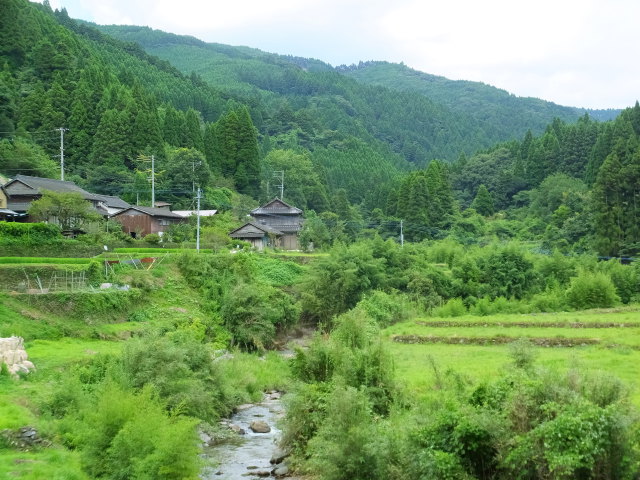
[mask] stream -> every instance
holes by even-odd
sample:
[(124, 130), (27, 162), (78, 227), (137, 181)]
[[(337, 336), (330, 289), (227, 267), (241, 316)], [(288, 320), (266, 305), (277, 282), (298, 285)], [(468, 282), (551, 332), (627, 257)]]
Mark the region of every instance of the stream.
[[(274, 454), (278, 449), (276, 444), (281, 432), (277, 427), (278, 421), (284, 416), (284, 408), (280, 399), (280, 392), (266, 393), (261, 403), (244, 405), (237, 408), (237, 412), (227, 422), (230, 428), (243, 431), (228, 442), (205, 448), (203, 452), (204, 459), (213, 465), (204, 470), (201, 476), (202, 480), (251, 480), (260, 478), (275, 477), (272, 471), (281, 465), (272, 465), (270, 462)], [(270, 427), (270, 431), (266, 433), (254, 433), (250, 427), (253, 421), (263, 421)]]
[[(285, 470), (286, 460), (278, 459), (276, 465), (272, 464), (270, 460), (283, 455), (277, 445), (281, 432), (278, 428), (279, 420), (284, 417), (285, 413), (281, 398), (282, 393), (273, 391), (265, 394), (261, 403), (242, 405), (236, 408), (236, 413), (223, 423), (232, 430), (245, 433), (238, 433), (225, 442), (204, 447), (202, 457), (210, 466), (206, 467), (200, 476), (201, 480), (252, 480), (262, 478), (285, 478), (289, 480), (298, 480), (298, 477), (289, 476)], [(285, 357), (291, 358), (295, 353), (290, 347), (297, 346), (305, 349), (314, 332), (314, 326), (304, 326), (299, 328), (283, 342), (279, 353)], [(264, 421), (270, 428), (269, 433), (256, 433), (249, 427), (253, 421)]]

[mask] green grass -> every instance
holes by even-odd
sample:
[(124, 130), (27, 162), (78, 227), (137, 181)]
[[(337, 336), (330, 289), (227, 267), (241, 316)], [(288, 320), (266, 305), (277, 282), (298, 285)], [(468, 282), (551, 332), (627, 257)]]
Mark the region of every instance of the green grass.
[[(123, 248), (115, 248), (113, 251), (116, 253), (174, 253), (193, 252), (194, 249), (168, 248), (134, 248), (136, 247), (127, 248), (121, 247)], [(200, 249), (200, 253), (213, 253), (213, 249)]]
[(81, 470), (79, 453), (61, 448), (48, 448), (37, 451), (23, 452), (5, 451), (0, 454), (0, 478), (5, 479), (38, 480), (86, 480), (90, 479)]
[(0, 264), (53, 264), (78, 265), (89, 264), (92, 260), (92, 258), (63, 258), (41, 257), (0, 257)]
[[(574, 322), (592, 323), (596, 322), (635, 323), (640, 322), (640, 313), (637, 306), (618, 310), (600, 310), (538, 315), (499, 315), (479, 317), (470, 315), (453, 318), (421, 318), (396, 324), (384, 330), (383, 334), (393, 355), (399, 380), (405, 384), (408, 390), (419, 396), (433, 393), (439, 375), (443, 378), (450, 377), (453, 371), (472, 382), (488, 380), (511, 368), (510, 350), (508, 345), (431, 344), (400, 344), (392, 341), (393, 335), (410, 335), (455, 337), (495, 337), (500, 336), (538, 338), (594, 338), (602, 341), (600, 345), (580, 346), (568, 348), (535, 347), (537, 365), (562, 369), (576, 368), (602, 372), (618, 377), (629, 387), (632, 401), (640, 406), (640, 378), (637, 367), (640, 363), (640, 328), (579, 328), (503, 327), (496, 323), (547, 322), (569, 323)], [(432, 327), (428, 325), (430, 321), (483, 322), (488, 326)]]

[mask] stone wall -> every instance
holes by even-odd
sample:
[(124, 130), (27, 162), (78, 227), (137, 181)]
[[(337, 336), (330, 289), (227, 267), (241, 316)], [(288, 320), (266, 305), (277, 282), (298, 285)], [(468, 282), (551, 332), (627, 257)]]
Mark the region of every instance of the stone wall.
[(28, 360), (27, 354), (24, 348), (24, 341), (22, 337), (17, 337), (4, 338), (0, 338), (0, 364), (4, 363), (7, 365), (9, 372), (13, 375), (17, 375), (20, 373), (27, 373), (35, 369), (33, 363)]

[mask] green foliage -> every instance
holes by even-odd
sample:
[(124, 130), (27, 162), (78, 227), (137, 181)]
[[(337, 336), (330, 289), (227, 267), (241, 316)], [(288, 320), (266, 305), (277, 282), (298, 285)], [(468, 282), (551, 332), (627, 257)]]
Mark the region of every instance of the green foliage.
[(576, 309), (599, 308), (611, 307), (616, 304), (620, 299), (616, 292), (616, 288), (608, 275), (602, 273), (580, 272), (578, 276), (572, 279), (571, 284), (566, 293), (568, 305)]
[(177, 333), (171, 337), (152, 336), (144, 339), (135, 339), (127, 343), (122, 354), (122, 370), (130, 385), (136, 389), (151, 385), (163, 400), (168, 410), (213, 422), (227, 407), (225, 403), (223, 384), (220, 371), (211, 361), (211, 350), (200, 344), (184, 329), (184, 334)]
[(381, 329), (408, 318), (409, 312), (407, 299), (400, 294), (396, 293), (391, 294), (377, 290), (365, 296), (357, 305), (356, 308), (364, 311), (367, 316), (375, 321)]
[(257, 261), (258, 265), (257, 279), (263, 282), (276, 287), (295, 285), (305, 271), (303, 267), (294, 262), (271, 258), (261, 258)]
[(461, 298), (453, 298), (448, 300), (445, 304), (437, 308), (433, 311), (433, 315), (439, 317), (456, 317), (461, 316), (467, 314), (467, 308)]
[(478, 189), (476, 196), (471, 204), (471, 208), (475, 209), (479, 214), (485, 216), (489, 216), (494, 213), (495, 209), (493, 198), (488, 190), (484, 184), (481, 184)]
[(499, 249), (480, 259), (481, 267), (481, 275), (480, 280), (483, 284), (480, 289), (492, 297), (502, 296), (508, 298), (522, 298), (535, 290), (538, 280), (533, 267), (533, 263), (524, 252), (514, 247), (508, 247), (503, 249)]
[(0, 264), (64, 264), (83, 265), (92, 263), (93, 260), (89, 258), (58, 258), (36, 257), (0, 257)]
[(28, 223), (4, 222), (0, 222), (0, 244), (5, 245), (18, 244), (35, 245), (41, 243), (49, 243), (58, 241), (62, 239), (60, 228), (56, 225), (45, 223)]
[(299, 307), (293, 302), (289, 295), (273, 287), (257, 283), (251, 284), (239, 283), (228, 291), (223, 300), (221, 314), (226, 326), (233, 335), (234, 343), (248, 350), (262, 349), (270, 345), (278, 329), (282, 329), (293, 325), (299, 317)]
[(195, 421), (182, 417), (169, 417), (164, 413), (162, 405), (154, 396), (151, 389), (146, 389), (137, 394), (126, 391), (115, 385), (105, 385), (98, 393), (95, 403), (78, 412), (85, 426), (77, 439), (77, 446), (82, 448), (83, 465), (94, 478), (173, 479), (197, 478), (198, 471), (197, 456), (198, 450), (195, 435)]
[(144, 237), (144, 241), (150, 244), (159, 244), (161, 241), (161, 236), (156, 233), (150, 233)]
[(384, 259), (374, 258), (372, 249), (368, 246), (363, 244), (355, 244), (348, 247), (341, 245), (334, 247), (330, 256), (321, 258), (310, 266), (308, 278), (302, 283), (303, 310), (323, 321), (328, 321), (335, 315), (342, 313), (356, 305), (366, 291), (374, 289), (379, 286), (382, 279)]
[(629, 304), (640, 292), (640, 278), (638, 275), (639, 270), (630, 266), (623, 265), (618, 261), (614, 259), (607, 262), (599, 262), (597, 270), (607, 274), (611, 279), (615, 286), (616, 292), (623, 304)]
[(60, 228), (64, 231), (68, 230), (81, 229), (88, 223), (97, 221), (101, 218), (98, 213), (94, 211), (89, 202), (84, 199), (81, 194), (75, 192), (61, 193), (45, 190), (40, 198), (34, 201), (30, 204), (28, 212), (29, 216), (41, 221), (52, 221), (60, 225)]
[(35, 305), (48, 311), (55, 312), (77, 318), (83, 318), (88, 321), (98, 316), (103, 317), (115, 317), (127, 310), (141, 297), (141, 292), (136, 290), (127, 291), (101, 291), (97, 292), (87, 291), (57, 292), (31, 296), (31, 302)]

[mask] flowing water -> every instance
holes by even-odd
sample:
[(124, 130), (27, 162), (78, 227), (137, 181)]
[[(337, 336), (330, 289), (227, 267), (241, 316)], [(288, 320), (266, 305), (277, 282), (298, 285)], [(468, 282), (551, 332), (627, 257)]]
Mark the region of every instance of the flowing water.
[[(205, 460), (212, 460), (214, 466), (207, 468), (200, 478), (204, 480), (249, 480), (271, 476), (271, 471), (275, 468), (269, 462), (277, 448), (276, 443), (281, 433), (277, 426), (278, 421), (284, 414), (284, 409), (278, 395), (271, 395), (267, 394), (261, 403), (241, 407), (238, 412), (231, 417), (229, 423), (243, 429), (245, 434), (237, 436), (232, 442), (217, 445), (213, 447), (207, 447), (204, 452)], [(249, 428), (251, 421), (261, 420), (267, 423), (272, 430), (268, 433), (255, 433)]]

